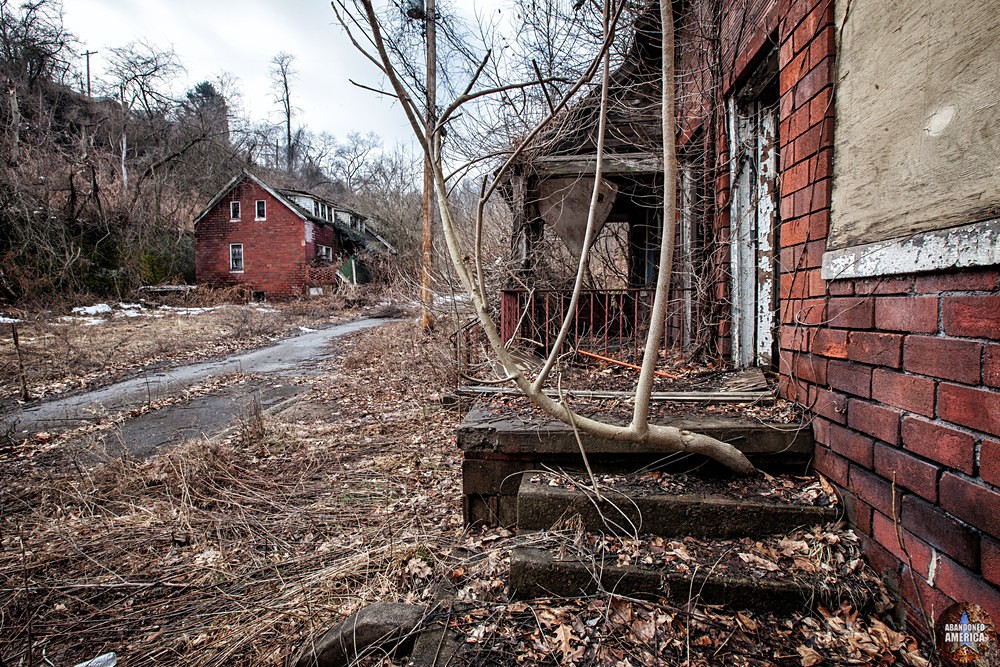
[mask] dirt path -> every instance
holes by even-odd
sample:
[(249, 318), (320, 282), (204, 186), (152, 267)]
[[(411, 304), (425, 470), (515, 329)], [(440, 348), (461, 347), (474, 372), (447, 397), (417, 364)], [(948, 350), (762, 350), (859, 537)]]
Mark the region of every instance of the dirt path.
[(135, 456), (144, 458), (167, 445), (200, 435), (212, 435), (227, 429), (256, 394), (264, 410), (301, 393), (305, 387), (288, 382), (291, 377), (312, 374), (316, 362), (324, 357), (332, 340), (356, 331), (385, 324), (386, 320), (367, 318), (316, 330), (282, 340), (271, 346), (204, 362), (148, 373), (98, 389), (28, 406), (8, 416), (6, 420), (16, 422), (15, 433), (17, 438), (26, 438), (43, 431), (61, 431), (129, 412), (145, 406), (177, 397), (216, 378), (237, 373), (247, 374), (250, 378), (200, 395), (188, 401), (169, 403), (165, 406), (125, 421), (115, 439)]

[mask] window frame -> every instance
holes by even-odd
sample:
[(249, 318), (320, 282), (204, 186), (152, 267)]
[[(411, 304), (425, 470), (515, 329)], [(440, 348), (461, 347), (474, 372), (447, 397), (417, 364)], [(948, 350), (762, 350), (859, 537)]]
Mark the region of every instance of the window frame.
[[(266, 200), (262, 199), (255, 200), (255, 221), (266, 221)], [(260, 214), (263, 209), (263, 215)]]
[[(229, 253), (230, 273), (244, 273), (245, 269), (245, 260), (244, 243), (229, 243)], [(239, 247), (239, 266), (237, 269), (234, 260), (234, 250)]]
[(239, 200), (230, 200), (230, 221), (241, 221), (241, 204)]

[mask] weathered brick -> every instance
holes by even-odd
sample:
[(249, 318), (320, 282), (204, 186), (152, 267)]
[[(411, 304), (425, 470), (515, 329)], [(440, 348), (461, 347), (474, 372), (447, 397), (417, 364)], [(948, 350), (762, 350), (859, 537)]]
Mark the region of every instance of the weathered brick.
[(826, 447), (816, 447), (813, 463), (815, 469), (835, 483), (843, 487), (847, 487), (849, 462)]
[(884, 442), (898, 444), (899, 432), (900, 412), (895, 410), (857, 399), (850, 399), (848, 406), (848, 425), (854, 429), (872, 436)]
[(872, 386), (872, 398), (892, 406), (930, 417), (934, 416), (936, 383), (930, 379), (883, 369), (875, 369), (873, 373)]
[(974, 602), (980, 606), (993, 618), (1000, 616), (1000, 590), (990, 584), (977, 574), (946, 556), (941, 556), (939, 560), (937, 571), (936, 585), (944, 593), (955, 600), (968, 601)]
[(919, 297), (886, 297), (877, 300), (875, 306), (875, 326), (879, 329), (893, 331), (902, 331), (916, 333), (930, 333), (938, 331), (938, 298), (931, 296), (921, 296)]
[(848, 355), (847, 347), (848, 339), (848, 331), (839, 329), (820, 328), (815, 331), (811, 345), (811, 350), (814, 354), (841, 359), (846, 359)]
[(978, 384), (980, 380), (982, 345), (976, 342), (942, 337), (916, 336), (907, 336), (904, 346), (904, 368), (909, 371), (933, 377), (951, 380), (968, 384)]
[(909, 276), (886, 276), (884, 277), (863, 279), (856, 281), (856, 293), (860, 295), (887, 295), (906, 294), (912, 291), (914, 279)]
[(794, 360), (794, 373), (797, 378), (811, 383), (823, 385), (827, 383), (827, 360), (823, 358), (805, 354), (796, 354)]
[(807, 327), (792, 327), (784, 326), (779, 328), (779, 347), (783, 350), (790, 350), (800, 352), (808, 352), (811, 346), (810, 342), (813, 330)]
[[(811, 168), (812, 164), (810, 160), (804, 160), (782, 171), (782, 194), (788, 194), (796, 192), (812, 182), (813, 176)], [(790, 119), (794, 127), (797, 119), (804, 119), (804, 125), (802, 129), (798, 130), (792, 129), (791, 132), (800, 132), (808, 127), (808, 109), (802, 109), (796, 111)]]
[(829, 445), (833, 451), (871, 470), (873, 463), (873, 443), (872, 439), (837, 424), (829, 424)]
[(976, 270), (951, 273), (937, 273), (917, 277), (915, 283), (915, 290), (919, 293), (930, 294), (951, 291), (989, 291), (997, 288), (998, 276), (997, 270), (992, 269), (988, 270)]
[(809, 215), (809, 238), (814, 239), (826, 239), (828, 235), (829, 225), (829, 218), (830, 212), (828, 208), (824, 208), (823, 210), (815, 211)]
[(932, 502), (937, 501), (937, 479), (939, 471), (938, 467), (914, 456), (903, 450), (876, 443), (873, 450), (875, 470), (877, 474), (911, 491)]
[(894, 498), (892, 487), (890, 483), (872, 473), (857, 466), (851, 466), (849, 473), (849, 490), (856, 494), (858, 498), (886, 516), (900, 516), (901, 502), (901, 493), (896, 493)]
[[(817, 64), (796, 82), (793, 89), (795, 110), (801, 108), (816, 96), (822, 90), (832, 85), (834, 65), (834, 57), (826, 57)], [(818, 151), (818, 139), (816, 148)]]
[(1000, 505), (1000, 493), (979, 483), (972, 479), (949, 472), (945, 472), (939, 482), (939, 494), (941, 507), (954, 516), (994, 537), (1000, 536), (1000, 514), (997, 510)]
[(1000, 393), (945, 383), (940, 383), (938, 390), (937, 410), (939, 418), (973, 429), (1000, 436)]
[(931, 560), (931, 547), (927, 543), (903, 529), (898, 529), (893, 520), (879, 512), (874, 512), (872, 520), (872, 534), (875, 540), (902, 562), (910, 562), (915, 571), (920, 572), (926, 578)]
[(971, 475), (973, 473), (975, 457), (975, 439), (970, 435), (942, 424), (934, 423), (913, 417), (904, 417), (901, 430), (901, 437), (904, 448), (926, 458)]
[(781, 241), (783, 246), (793, 246), (803, 244), (808, 240), (809, 234), (809, 216), (803, 216), (782, 222), (780, 232)]
[(871, 398), (871, 390), (872, 368), (848, 361), (831, 360), (828, 365), (827, 372), (828, 384), (835, 389), (850, 394), (867, 398)]
[(984, 440), (980, 446), (979, 467), (979, 476), (985, 481), (995, 486), (1000, 487), (1000, 442), (989, 440)]
[(874, 299), (867, 297), (840, 297), (829, 299), (827, 315), (829, 326), (837, 328), (858, 329), (871, 329), (874, 324)]
[(936, 506), (908, 493), (902, 499), (901, 524), (909, 531), (953, 558), (960, 563), (971, 568), (979, 568), (980, 537), (978, 533), (949, 516)]
[(854, 295), (854, 282), (850, 280), (835, 280), (829, 282), (829, 286), (828, 289), (831, 296), (849, 296)]
[(818, 387), (812, 387), (810, 395), (810, 409), (815, 413), (823, 416), (832, 421), (843, 424), (846, 423), (848, 399), (843, 395)]
[(1000, 339), (1000, 296), (946, 296), (942, 298), (942, 320), (945, 333), (956, 336), (979, 338)]
[(983, 383), (992, 387), (1000, 387), (1000, 345), (987, 345), (984, 358), (983, 375)]
[(820, 325), (826, 318), (826, 303), (825, 299), (819, 298), (813, 298), (786, 303), (782, 305), (781, 312), (782, 324), (809, 325)]
[(986, 579), (995, 585), (1000, 585), (1000, 542), (989, 538), (983, 537), (981, 543), (981, 572)]
[(895, 368), (899, 368), (902, 364), (902, 353), (903, 335), (874, 332), (851, 332), (848, 344), (848, 358), (854, 361)]
[(942, 612), (956, 602), (940, 590), (927, 584), (926, 573), (921, 574), (912, 570), (904, 564), (897, 580), (908, 609), (907, 616), (907, 623), (914, 629), (926, 633), (927, 629), (925, 625), (929, 619), (937, 619)]

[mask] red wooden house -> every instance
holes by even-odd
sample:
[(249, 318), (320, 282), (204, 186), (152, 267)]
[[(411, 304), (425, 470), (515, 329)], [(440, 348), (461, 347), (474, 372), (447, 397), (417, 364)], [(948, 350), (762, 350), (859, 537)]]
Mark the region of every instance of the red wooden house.
[(379, 240), (365, 231), (365, 217), (309, 192), (274, 188), (253, 174), (243, 171), (227, 183), (195, 220), (195, 258), (197, 282), (208, 285), (243, 285), (258, 298), (288, 298), (302, 295), (309, 289), (337, 283), (337, 268), (342, 260), (371, 245), (380, 245)]

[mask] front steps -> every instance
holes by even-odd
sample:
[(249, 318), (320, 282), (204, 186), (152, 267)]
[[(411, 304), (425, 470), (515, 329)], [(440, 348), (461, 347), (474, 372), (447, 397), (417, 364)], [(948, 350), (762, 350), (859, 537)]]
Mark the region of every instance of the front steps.
[(830, 490), (817, 478), (761, 476), (755, 479), (705, 480), (686, 475), (652, 474), (598, 478), (601, 498), (588, 489), (589, 477), (548, 473), (523, 476), (518, 497), (519, 531), (535, 533), (532, 546), (515, 549), (511, 556), (510, 585), (513, 594), (522, 598), (590, 595), (601, 592), (640, 597), (665, 597), (679, 605), (694, 603), (764, 610), (786, 610), (817, 602), (835, 608), (846, 598), (860, 610), (875, 601), (876, 583), (866, 577), (855, 537), (833, 524), (839, 514)]
[[(583, 469), (580, 448), (582, 444), (595, 471), (603, 473), (623, 473), (645, 468), (699, 469), (707, 473), (722, 472), (716, 464), (696, 455), (679, 455), (648, 444), (608, 440), (581, 434), (579, 443), (571, 427), (528, 408), (525, 400), (519, 400), (502, 410), (485, 400), (476, 403), (459, 428), (458, 444), (463, 453), (463, 504), (466, 523), (514, 527), (517, 523), (517, 498), (523, 472), (550, 469)], [(697, 408), (688, 412), (657, 419), (658, 423), (703, 433), (734, 445), (760, 469), (771, 472), (805, 471), (813, 452), (812, 429), (804, 423), (778, 424), (740, 418), (731, 414), (697, 414)]]

